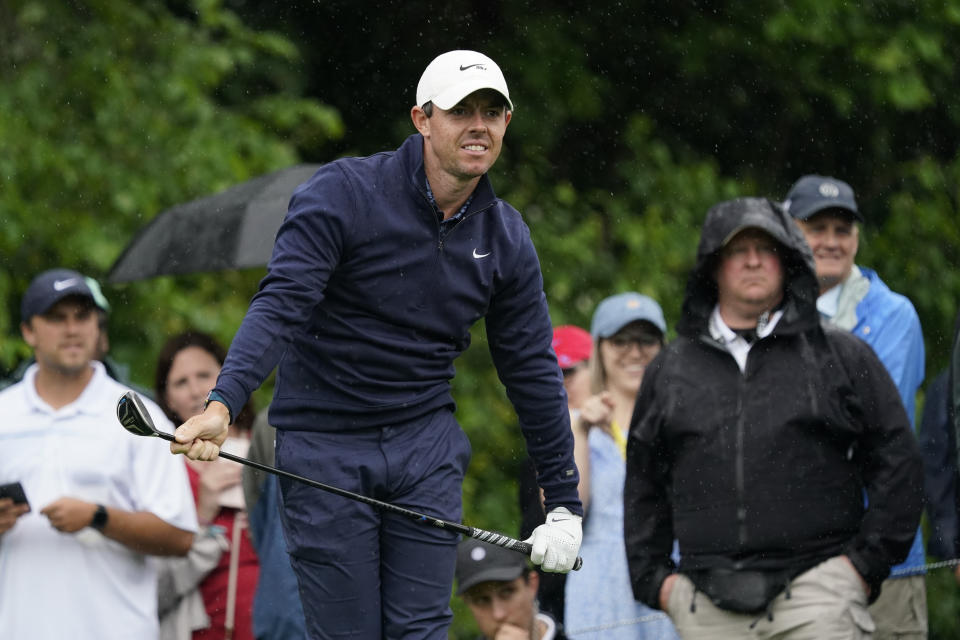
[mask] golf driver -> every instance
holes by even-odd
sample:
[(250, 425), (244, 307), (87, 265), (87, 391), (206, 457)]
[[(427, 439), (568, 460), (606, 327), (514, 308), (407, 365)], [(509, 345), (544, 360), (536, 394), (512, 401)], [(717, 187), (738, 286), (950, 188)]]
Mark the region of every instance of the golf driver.
[[(259, 470), (303, 483), (315, 488), (366, 504), (380, 510), (387, 511), (445, 530), (451, 531), (518, 552), (529, 556), (532, 550), (531, 544), (494, 532), (440, 519), (310, 479), (268, 465), (220, 451), (219, 457), (255, 468)], [(118, 400), (117, 415), (120, 423), (130, 433), (140, 436), (155, 436), (171, 442), (176, 442), (174, 435), (157, 430), (144, 404), (135, 392), (129, 391)], [(582, 558), (577, 557), (572, 570), (579, 570), (582, 565)]]

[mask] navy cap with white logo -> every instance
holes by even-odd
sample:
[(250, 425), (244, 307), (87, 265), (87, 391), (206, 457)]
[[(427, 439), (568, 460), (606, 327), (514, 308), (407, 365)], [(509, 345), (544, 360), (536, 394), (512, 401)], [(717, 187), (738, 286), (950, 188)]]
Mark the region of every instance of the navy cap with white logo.
[(804, 175), (791, 188), (782, 206), (794, 219), (805, 220), (819, 212), (828, 209), (838, 209), (848, 212), (858, 221), (864, 222), (864, 218), (858, 209), (853, 190), (849, 184), (841, 180), (827, 176), (813, 175)]
[(26, 322), (35, 315), (41, 315), (45, 313), (59, 301), (70, 296), (76, 296), (90, 299), (96, 307), (104, 311), (109, 311), (109, 306), (96, 281), (72, 270), (64, 269), (52, 269), (44, 272), (35, 277), (26, 290), (21, 303), (21, 321)]

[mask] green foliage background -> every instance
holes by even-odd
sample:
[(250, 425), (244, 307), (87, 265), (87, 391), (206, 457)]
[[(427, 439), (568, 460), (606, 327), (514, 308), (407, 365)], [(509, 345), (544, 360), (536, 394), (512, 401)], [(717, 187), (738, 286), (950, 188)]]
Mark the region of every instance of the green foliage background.
[[(554, 322), (588, 325), (593, 308), (606, 295), (632, 288), (660, 299), (670, 322), (676, 321), (703, 214), (718, 200), (743, 195), (783, 196), (796, 177), (813, 171), (843, 178), (853, 184), (866, 217), (859, 262), (877, 269), (890, 286), (913, 299), (925, 330), (930, 378), (943, 367), (960, 295), (958, 202), (960, 113), (954, 99), (959, 73), (953, 45), (960, 38), (960, 1), (865, 3), (819, 0), (696, 3), (535, 1), (526, 3), (484, 2), (276, 2), (264, 0), (77, 0), (60, 3), (6, 0), (0, 11), (0, 371), (29, 354), (18, 333), (20, 295), (33, 275), (46, 268), (69, 265), (101, 279), (136, 231), (164, 209), (286, 165), (394, 148), (412, 131), (408, 115), (419, 73), (431, 58), (450, 48), (482, 49), (502, 64), (517, 108), (493, 180), (499, 194), (524, 213), (539, 250)], [(187, 327), (201, 327), (229, 342), (264, 270), (172, 277), (104, 288), (115, 308), (110, 324), (114, 357), (131, 365), (136, 381), (150, 386), (155, 355), (164, 337)], [(470, 524), (517, 533), (515, 477), (525, 449), (486, 350), (482, 325), (476, 327), (474, 346), (457, 362), (458, 417), (473, 441), (474, 458), (464, 489), (465, 517)], [(958, 637), (956, 586), (937, 575), (930, 579), (932, 637)], [(453, 636), (469, 637), (474, 628), (457, 601)], [(261, 407), (269, 401), (269, 385), (256, 396)]]

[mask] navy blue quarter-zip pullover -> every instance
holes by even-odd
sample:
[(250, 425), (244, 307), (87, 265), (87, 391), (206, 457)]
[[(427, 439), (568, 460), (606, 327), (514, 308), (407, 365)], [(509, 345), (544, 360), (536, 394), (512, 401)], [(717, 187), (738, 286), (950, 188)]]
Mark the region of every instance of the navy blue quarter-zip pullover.
[(482, 177), (461, 220), (442, 226), (426, 193), (422, 137), (415, 133), (397, 151), (331, 162), (295, 191), (265, 276), (233, 343), (215, 389), (234, 413), (275, 367), (279, 367), (269, 421), (280, 430), (336, 432), (400, 424), (454, 404), (450, 391), (454, 359), (469, 346), (471, 325), (485, 317), (492, 360), (516, 410), (545, 494), (547, 510), (562, 505), (582, 514), (577, 493), (578, 477), (572, 455), (572, 440), (562, 380), (551, 345), (552, 332), (539, 264), (527, 227), (517, 210), (496, 197), (487, 176)]

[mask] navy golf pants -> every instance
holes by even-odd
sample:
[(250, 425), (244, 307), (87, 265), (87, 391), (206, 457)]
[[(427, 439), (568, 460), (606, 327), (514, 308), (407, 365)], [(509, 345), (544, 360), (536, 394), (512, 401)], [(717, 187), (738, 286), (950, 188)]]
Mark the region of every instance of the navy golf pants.
[[(310, 639), (332, 638), (445, 639), (453, 615), (449, 607), (458, 535), (400, 515), (380, 511), (362, 503), (282, 478), (284, 530), (304, 609)], [(432, 516), (457, 522), (462, 518), (461, 485), (471, 454), (469, 441), (449, 410), (443, 409), (404, 425), (337, 433), (277, 430), (276, 461), (279, 468), (340, 488)]]

